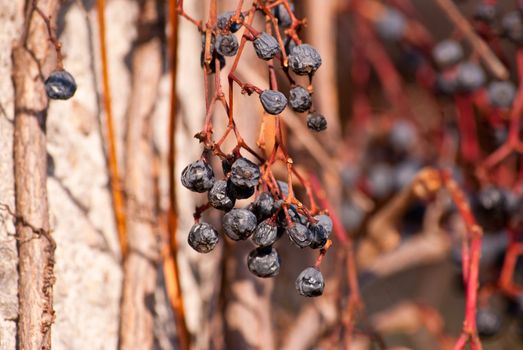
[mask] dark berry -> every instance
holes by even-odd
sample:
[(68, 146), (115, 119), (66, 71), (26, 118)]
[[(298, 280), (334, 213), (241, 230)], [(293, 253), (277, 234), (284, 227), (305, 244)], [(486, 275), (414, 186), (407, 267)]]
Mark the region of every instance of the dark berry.
[(274, 90), (264, 90), (260, 95), (260, 100), (263, 107), (266, 112), (273, 115), (277, 115), (281, 113), (285, 108), (287, 104), (287, 99), (284, 94), (278, 91)]
[(269, 60), (273, 58), (280, 52), (280, 48), (277, 40), (272, 36), (264, 32), (262, 32), (253, 42), (254, 49), (258, 57), (264, 60)]
[(332, 220), (328, 215), (322, 214), (321, 215), (317, 215), (313, 217), (317, 220), (318, 220), (317, 225), (319, 225), (323, 227), (326, 233), (327, 238), (331, 235), (333, 228), (333, 224)]
[(244, 240), (250, 237), (257, 225), (256, 217), (253, 213), (246, 209), (233, 209), (227, 213), (223, 217), (223, 228), (228, 237), (236, 241), (240, 240)]
[(222, 159), (222, 169), (224, 176), (226, 176), (230, 173), (232, 166), (233, 162), (234, 164), (235, 159), (234, 155), (227, 155), (226, 158)]
[(296, 288), (300, 295), (308, 297), (314, 297), (322, 295), (325, 284), (323, 276), (317, 268), (313, 267), (309, 267), (302, 271), (296, 280), (295, 284)]
[[(289, 205), (287, 212), (292, 223), (299, 223), (303, 225), (307, 225), (308, 223), (307, 217), (299, 213), (295, 205), (291, 205), (290, 207)], [(278, 224), (283, 227), (287, 227), (288, 225), (287, 219), (285, 213), (285, 212), (282, 208), (278, 214)]]
[(311, 46), (307, 44), (301, 44), (293, 48), (291, 53), (288, 58), (289, 66), (296, 74), (301, 75), (312, 75), (320, 66), (322, 62), (321, 56), (316, 49)]
[(275, 209), (275, 202), (273, 196), (268, 192), (262, 192), (256, 199), (252, 204), (251, 210), (257, 217), (259, 221), (265, 219), (269, 217), (274, 213)]
[[(292, 24), (292, 19), (289, 13), (286, 8), (283, 4), (280, 4), (273, 9), (273, 13), (274, 15), (278, 20), (278, 24), (282, 27), (290, 27)], [(294, 4), (290, 3), (290, 7), (293, 12), (294, 10)]]
[[(217, 23), (217, 27), (222, 30), (228, 29), (233, 33), (237, 32), (241, 27), (242, 25), (241, 23), (231, 22), (231, 18), (235, 13), (235, 11), (228, 11), (218, 16)], [(244, 20), (244, 16), (240, 11), (240, 20), (241, 22)]]
[(296, 46), (296, 42), (290, 37), (287, 37), (284, 42), (284, 46), (286, 54), (289, 55)]
[(288, 196), (289, 192), (288, 184), (286, 182), (280, 181), (278, 179), (277, 183), (281, 193), (282, 193), (285, 198)]
[(497, 4), (494, 4), (482, 2), (482, 3), (478, 4), (475, 11), (474, 17), (476, 20), (484, 22), (488, 24), (494, 22), (498, 14), (498, 9), (496, 5)]
[(219, 238), (218, 233), (210, 224), (202, 222), (203, 223), (198, 223), (192, 226), (188, 236), (188, 244), (195, 250), (200, 253), (207, 253), (214, 249), (217, 243)]
[(398, 40), (402, 38), (405, 32), (406, 28), (406, 19), (402, 13), (392, 8), (388, 8), (384, 11), (382, 11), (381, 15), (375, 23), (375, 27), (378, 34), (382, 39), (387, 40), (394, 41)]
[(278, 228), (276, 224), (271, 219), (267, 219), (258, 224), (251, 238), (254, 244), (258, 246), (269, 246), (273, 244), (278, 238)]
[(492, 81), (488, 86), (487, 91), (489, 100), (492, 106), (499, 108), (507, 108), (511, 107), (516, 94), (516, 88), (511, 82), (507, 81)]
[(459, 89), (465, 92), (472, 92), (480, 88), (486, 82), (486, 77), (484, 72), (480, 65), (472, 62), (465, 62), (460, 64), (458, 68), (457, 78)]
[(508, 216), (506, 197), (504, 193), (500, 188), (494, 187), (486, 187), (479, 192), (476, 203), (476, 208), (477, 219), (480, 225), (487, 231), (497, 231), (505, 227), (507, 222)]
[[(216, 58), (218, 59), (220, 67), (221, 70), (225, 65), (226, 64), (225, 59), (222, 55), (215, 52), (214, 52), (212, 56), (211, 63), (210, 61), (209, 66), (212, 74), (216, 72)], [(201, 53), (200, 59), (201, 58), (200, 62), (202, 67), (204, 67), (205, 61), (205, 54), (203, 50)]]
[(304, 248), (310, 246), (312, 239), (312, 235), (308, 228), (304, 225), (300, 223), (295, 223), (285, 229), (290, 239), (294, 244), (300, 248)]
[(307, 118), (307, 127), (312, 130), (318, 132), (325, 130), (327, 127), (327, 122), (326, 118), (322, 115), (318, 114), (310, 114)]
[(232, 192), (234, 193), (234, 197), (237, 199), (246, 199), (251, 197), (255, 192), (256, 188), (254, 187), (238, 187), (231, 183)]
[(501, 25), (503, 33), (508, 39), (517, 45), (523, 45), (523, 22), (521, 14), (517, 11), (513, 11), (508, 13), (502, 18)]
[(228, 34), (226, 35), (218, 35), (216, 41), (215, 48), (218, 53), (224, 56), (229, 56), (227, 57), (233, 56), (237, 53), (239, 45), (236, 37), (232, 34)]
[(488, 308), (479, 308), (476, 315), (476, 321), (478, 333), (481, 337), (491, 337), (497, 335), (501, 331), (502, 327), (502, 319), (497, 313), (492, 310)]
[(233, 184), (238, 187), (246, 188), (250, 188), (254, 187), (258, 184), (260, 176), (260, 171), (258, 166), (249, 160), (245, 158), (239, 158), (232, 164), (231, 171), (230, 179)]
[(212, 207), (220, 210), (229, 211), (234, 207), (236, 198), (235, 200), (233, 189), (231, 187), (230, 183), (224, 180), (219, 180), (214, 183), (213, 187), (209, 190), (208, 195), (208, 200)]
[(327, 236), (327, 232), (323, 226), (319, 224), (310, 224), (309, 226), (309, 230), (311, 234), (311, 241), (310, 248), (314, 249), (323, 248), (327, 242), (328, 237)]
[(304, 88), (300, 86), (296, 86), (289, 91), (289, 104), (294, 111), (299, 112), (304, 112), (310, 109), (312, 105), (312, 97), (310, 93)]
[(434, 48), (432, 54), (433, 54), (433, 58), (437, 65), (443, 68), (451, 66), (457, 63), (462, 59), (464, 55), (463, 50), (461, 46), (458, 42), (454, 40), (449, 39), (439, 42)]
[(278, 275), (280, 267), (280, 258), (275, 248), (269, 247), (260, 247), (262, 248), (257, 248), (251, 251), (247, 259), (247, 265), (249, 270), (255, 275), (262, 278), (273, 277)]
[(51, 99), (55, 99), (66, 100), (72, 97), (75, 93), (77, 86), (74, 77), (68, 72), (64, 70), (56, 70), (51, 73), (45, 82), (45, 89), (47, 96)]
[(202, 193), (207, 191), (211, 189), (213, 185), (215, 180), (213, 170), (207, 163), (202, 160), (198, 160), (185, 167), (185, 168), (182, 172), (181, 179), (183, 186), (192, 191)]

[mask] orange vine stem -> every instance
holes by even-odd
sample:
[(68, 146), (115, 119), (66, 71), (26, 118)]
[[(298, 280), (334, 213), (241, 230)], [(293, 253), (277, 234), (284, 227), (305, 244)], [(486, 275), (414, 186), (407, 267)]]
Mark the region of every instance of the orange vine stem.
[(126, 223), (123, 194), (118, 170), (116, 145), (112, 111), (111, 96), (108, 72), (108, 64), (106, 42), (105, 13), (105, 0), (97, 0), (97, 9), (99, 29), (100, 45), (102, 65), (103, 98), (106, 121), (106, 133), (109, 171), (110, 181), (113, 203), (113, 208), (120, 246), (121, 253), (124, 260), (127, 255), (128, 251), (128, 241), (126, 231)]

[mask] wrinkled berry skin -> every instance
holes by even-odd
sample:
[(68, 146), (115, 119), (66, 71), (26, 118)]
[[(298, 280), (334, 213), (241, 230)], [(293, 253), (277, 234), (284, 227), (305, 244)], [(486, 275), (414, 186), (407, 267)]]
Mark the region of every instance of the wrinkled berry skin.
[(195, 250), (200, 253), (208, 253), (214, 249), (219, 239), (218, 233), (210, 224), (202, 222), (197, 224), (193, 225), (189, 233), (188, 238), (188, 244)]
[(232, 164), (231, 171), (230, 179), (233, 184), (238, 187), (246, 188), (250, 188), (255, 187), (258, 183), (260, 176), (260, 171), (258, 166), (249, 160), (245, 158), (239, 158)]
[(434, 60), (439, 67), (443, 68), (451, 66), (457, 63), (462, 60), (464, 54), (463, 50), (461, 46), (457, 41), (448, 39), (440, 42), (434, 48), (432, 54)]
[(313, 217), (317, 220), (318, 220), (317, 225), (319, 225), (323, 227), (326, 233), (327, 237), (327, 239), (331, 235), (333, 228), (333, 224), (332, 220), (329, 216), (324, 214), (320, 214)]
[(223, 217), (223, 228), (228, 237), (236, 241), (244, 240), (250, 237), (256, 228), (257, 224), (256, 218), (254, 214), (248, 210), (244, 209), (233, 209), (227, 213)]
[(309, 230), (311, 234), (311, 241), (310, 248), (315, 249), (323, 248), (327, 242), (327, 233), (325, 229), (322, 225), (316, 224), (312, 224), (309, 226)]
[(327, 121), (325, 117), (319, 114), (310, 114), (307, 118), (307, 127), (312, 130), (317, 132), (321, 132), (327, 128)]
[(255, 192), (255, 187), (241, 187), (235, 186), (231, 181), (231, 187), (233, 192), (236, 199), (246, 199), (251, 197)]
[[(235, 13), (235, 11), (228, 11), (218, 16), (217, 23), (217, 27), (222, 30), (226, 30), (229, 23), (230, 25), (228, 29), (233, 33), (237, 32), (241, 27), (243, 25), (240, 23), (230, 23), (231, 16), (232, 17)], [(244, 19), (244, 16), (241, 12), (240, 15), (241, 21), (245, 20)]]
[(57, 70), (52, 72), (46, 80), (44, 84), (46, 93), (49, 99), (53, 99), (66, 100), (70, 98), (74, 95), (77, 88), (77, 85), (73, 76), (68, 72), (64, 70)]
[(296, 280), (295, 285), (297, 290), (300, 295), (308, 297), (314, 297), (322, 295), (324, 288), (325, 284), (323, 276), (317, 268), (309, 267), (302, 271)]
[(476, 319), (478, 334), (482, 337), (492, 337), (496, 335), (501, 331), (502, 327), (502, 321), (500, 316), (495, 312), (489, 309), (485, 308), (479, 308), (476, 315)]
[(503, 34), (512, 42), (517, 45), (523, 45), (523, 20), (519, 11), (515, 11), (507, 13), (502, 19), (501, 24)]
[(385, 40), (395, 41), (400, 40), (403, 36), (405, 32), (406, 28), (406, 20), (402, 13), (392, 8), (387, 8), (377, 20), (375, 24), (376, 31), (381, 38)]
[(494, 81), (489, 84), (487, 90), (488, 97), (490, 102), (493, 107), (502, 108), (509, 108), (511, 107), (516, 94), (516, 88), (511, 82), (507, 81)]
[(289, 67), (291, 68), (293, 72), (299, 75), (311, 75), (321, 66), (322, 60), (320, 55), (316, 49), (311, 46), (307, 44), (301, 44), (293, 48), (291, 53), (288, 58)]
[(284, 94), (278, 91), (274, 90), (264, 90), (260, 95), (260, 100), (262, 105), (264, 109), (268, 114), (277, 115), (281, 113), (285, 108), (287, 104), (287, 99)]
[(484, 72), (480, 65), (470, 62), (465, 62), (460, 64), (458, 68), (458, 73), (457, 78), (459, 89), (464, 92), (472, 92), (480, 88), (486, 82), (486, 77)]
[(213, 170), (207, 163), (202, 160), (198, 160), (185, 167), (185, 168), (182, 172), (181, 179), (183, 186), (192, 191), (202, 193), (207, 191), (211, 189), (213, 185), (215, 180)]
[(312, 239), (312, 235), (308, 228), (304, 225), (300, 223), (295, 223), (291, 226), (286, 228), (286, 231), (290, 239), (294, 244), (300, 248), (305, 248), (311, 245)]
[(296, 86), (289, 91), (289, 104), (294, 111), (299, 112), (306, 112), (311, 108), (312, 104), (312, 97), (310, 93), (304, 88), (300, 86)]
[[(292, 24), (292, 20), (290, 15), (286, 8), (283, 4), (279, 5), (273, 9), (273, 13), (276, 18), (278, 19), (278, 23), (281, 27), (285, 27), (286, 28), (291, 26)], [(291, 10), (294, 11), (294, 4), (290, 3)]]
[(251, 251), (247, 259), (247, 265), (250, 272), (259, 277), (263, 278), (274, 277), (278, 275), (281, 261), (276, 249), (269, 247), (263, 247), (261, 248), (257, 248)]
[(224, 56), (230, 57), (236, 55), (239, 46), (237, 38), (231, 34), (226, 35), (218, 35), (216, 41), (215, 48), (218, 53)]
[(235, 204), (235, 200), (234, 193), (230, 185), (227, 181), (223, 180), (217, 180), (214, 184), (208, 193), (208, 200), (212, 207), (221, 210), (228, 211), (232, 209)]
[(273, 58), (280, 52), (280, 48), (277, 40), (272, 36), (264, 32), (263, 32), (253, 41), (253, 45), (256, 53), (259, 58), (265, 60), (269, 60)]
[(258, 246), (270, 246), (278, 240), (278, 228), (276, 224), (269, 219), (268, 219), (258, 224), (251, 238), (254, 244)]
[(259, 221), (267, 218), (271, 216), (275, 210), (274, 206), (275, 202), (273, 196), (268, 192), (262, 192), (256, 199), (252, 204), (251, 210), (257, 217)]

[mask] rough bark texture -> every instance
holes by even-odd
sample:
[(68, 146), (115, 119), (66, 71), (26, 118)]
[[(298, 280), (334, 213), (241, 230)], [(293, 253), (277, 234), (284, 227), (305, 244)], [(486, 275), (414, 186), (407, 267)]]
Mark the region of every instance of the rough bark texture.
[(155, 0), (147, 0), (142, 3), (138, 23), (138, 37), (132, 60), (132, 89), (127, 117), (125, 186), (127, 197), (127, 228), (130, 250), (124, 264), (124, 281), (121, 314), (120, 349), (151, 349), (153, 345), (153, 326), (156, 280), (159, 251), (157, 228), (154, 222), (155, 213), (153, 171), (154, 155), (151, 123), (161, 74), (162, 61), (161, 56), (161, 43), (158, 34), (162, 28), (158, 26), (157, 4)]
[[(46, 128), (47, 100), (44, 89), (42, 68), (50, 50), (46, 25), (40, 14), (35, 11), (30, 11), (24, 25), (27, 31), (22, 33), (22, 39), (13, 50), (13, 78), (15, 93), (15, 123), (14, 146), (17, 231), (19, 258), (19, 303), (18, 344), (21, 349), (51, 349), (51, 326), (54, 320), (53, 300), (54, 268), (54, 253), (56, 246), (50, 231), (46, 181), (47, 177)], [(37, 4), (41, 10), (54, 18), (57, 10), (58, 1), (41, 1)], [(31, 8), (31, 2), (26, 2), (26, 8)]]

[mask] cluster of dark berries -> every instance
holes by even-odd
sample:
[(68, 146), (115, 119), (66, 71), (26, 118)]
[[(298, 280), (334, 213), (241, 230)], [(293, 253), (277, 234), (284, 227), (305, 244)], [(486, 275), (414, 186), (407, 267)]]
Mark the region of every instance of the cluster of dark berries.
[[(281, 262), (274, 244), (285, 234), (296, 247), (304, 248), (320, 249), (324, 247), (333, 229), (331, 218), (324, 214), (307, 217), (296, 206), (285, 204), (283, 198), (286, 194), (286, 184), (279, 182), (279, 190), (275, 196), (269, 191), (259, 191), (261, 173), (258, 165), (242, 156), (232, 160), (226, 158), (223, 162), (224, 179), (217, 179), (210, 165), (204, 160), (198, 160), (188, 165), (182, 172), (181, 179), (183, 186), (194, 192), (202, 193), (207, 192), (208, 205), (224, 212), (222, 223), (223, 234), (235, 241), (250, 239), (255, 247), (247, 257), (247, 267), (254, 275), (264, 278), (278, 275)], [(219, 240), (219, 232), (208, 223), (197, 220), (189, 232), (188, 243), (196, 252), (207, 253), (215, 248)], [(325, 280), (317, 267), (308, 267), (296, 279), (296, 288), (302, 296), (317, 296), (322, 294)], [(244, 208), (234, 208), (237, 200), (251, 198), (256, 193), (254, 200)]]
[(44, 85), (46, 93), (49, 99), (53, 99), (66, 100), (72, 97), (76, 91), (77, 87), (74, 77), (70, 73), (63, 69), (59, 69), (52, 72), (49, 76), (45, 81)]

